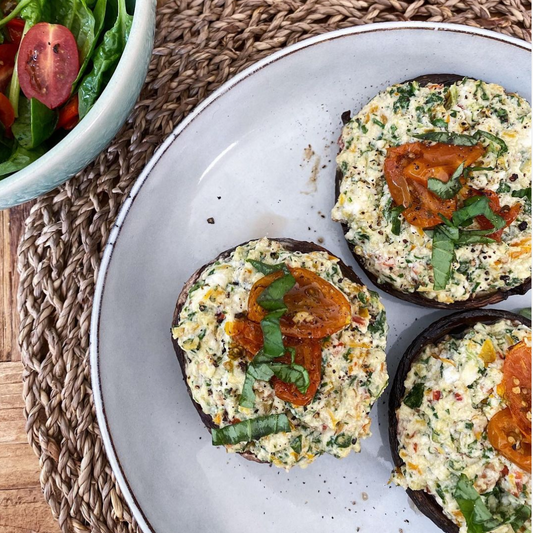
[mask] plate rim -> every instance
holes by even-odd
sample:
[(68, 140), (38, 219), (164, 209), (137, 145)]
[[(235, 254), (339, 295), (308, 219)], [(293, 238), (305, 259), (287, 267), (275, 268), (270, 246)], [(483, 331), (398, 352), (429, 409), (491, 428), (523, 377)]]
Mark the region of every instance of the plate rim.
[(413, 29), (451, 32), (474, 35), (510, 44), (524, 51), (532, 52), (532, 44), (520, 39), (489, 30), (458, 24), (417, 21), (397, 21), (368, 24), (332, 31), (303, 40), (267, 56), (253, 64), (227, 81), (194, 108), (175, 128), (156, 151), (137, 179), (122, 206), (108, 238), (102, 257), (97, 278), (91, 314), (89, 356), (93, 397), (98, 424), (105, 451), (121, 491), (140, 529), (145, 533), (157, 533), (142, 509), (129, 483), (115, 448), (107, 418), (101, 386), (99, 359), (99, 335), (100, 321), (105, 284), (115, 245), (128, 214), (142, 187), (146, 182), (152, 171), (168, 149), (179, 136), (203, 111), (235, 86), (263, 68), (300, 50), (325, 42), (353, 35), (395, 30)]

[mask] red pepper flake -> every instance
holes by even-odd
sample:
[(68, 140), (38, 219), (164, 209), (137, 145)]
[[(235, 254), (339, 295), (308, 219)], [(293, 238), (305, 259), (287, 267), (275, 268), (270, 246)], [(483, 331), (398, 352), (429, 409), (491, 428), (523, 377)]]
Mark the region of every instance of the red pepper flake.
[(437, 390), (438, 391), (433, 391), (433, 400), (436, 401), (440, 400), (441, 396), (441, 391)]
[(462, 395), (459, 393), (455, 393), (454, 396), (455, 394), (455, 399), (458, 401), (462, 401), (463, 399)]

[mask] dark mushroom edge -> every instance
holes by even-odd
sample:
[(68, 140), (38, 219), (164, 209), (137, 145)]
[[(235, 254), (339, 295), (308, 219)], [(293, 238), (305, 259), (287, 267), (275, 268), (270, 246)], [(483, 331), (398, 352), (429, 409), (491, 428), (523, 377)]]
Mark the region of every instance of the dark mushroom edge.
[[(188, 296), (190, 288), (194, 285), (204, 270), (208, 269), (212, 264), (219, 260), (228, 258), (234, 251), (238, 247), (247, 244), (247, 241), (223, 252), (210, 262), (198, 269), (183, 286), (178, 298), (172, 321), (172, 327), (176, 326), (179, 320), (179, 316)], [(186, 365), (186, 360), (185, 353), (178, 344), (178, 341), (171, 336), (175, 352), (181, 368), (183, 379), (192, 402), (205, 426), (210, 430), (218, 427), (210, 415), (204, 413), (200, 405), (193, 399), (192, 392), (187, 382)], [(285, 238), (269, 238), (270, 240), (279, 242), (287, 251), (308, 253), (311, 252), (325, 252), (334, 256), (329, 250), (314, 243)], [(338, 265), (344, 277), (360, 285), (364, 285), (358, 277), (352, 269), (339, 259)], [(260, 461), (251, 452), (239, 453), (245, 458), (252, 461), (264, 463), (264, 461)]]
[[(358, 264), (373, 284), (385, 292), (395, 297), (423, 307), (447, 309), (473, 309), (495, 304), (504, 300), (511, 296), (526, 294), (531, 288), (531, 276), (521, 284), (508, 290), (482, 294), (468, 298), (467, 300), (450, 303), (439, 302), (415, 292), (404, 292), (397, 289), (389, 282), (380, 282), (375, 274), (368, 269), (365, 263), (365, 258), (355, 253), (353, 247), (347, 239), (346, 241), (351, 253)], [(428, 74), (402, 82), (417, 81), (420, 85), (437, 84), (449, 86), (465, 77), (454, 74)], [(337, 167), (335, 181), (335, 203), (339, 200), (340, 188), (343, 177), (342, 171)], [(346, 110), (341, 117), (343, 125), (350, 121), (351, 113)], [(349, 226), (341, 223), (344, 235), (348, 234)]]
[[(413, 363), (427, 345), (435, 345), (447, 335), (462, 336), (466, 330), (478, 323), (492, 324), (504, 319), (531, 327), (531, 320), (523, 316), (508, 311), (498, 310), (474, 310), (451, 314), (436, 321), (423, 331), (412, 343), (402, 357), (391, 388), (389, 403), (389, 440), (394, 464), (397, 469), (404, 464), (399, 455), (397, 431), (397, 422), (396, 411), (400, 406), (405, 394), (404, 382)], [(418, 509), (444, 531), (448, 533), (459, 533), (459, 527), (447, 517), (438, 503), (430, 494), (422, 490), (414, 491), (410, 489), (405, 490)]]

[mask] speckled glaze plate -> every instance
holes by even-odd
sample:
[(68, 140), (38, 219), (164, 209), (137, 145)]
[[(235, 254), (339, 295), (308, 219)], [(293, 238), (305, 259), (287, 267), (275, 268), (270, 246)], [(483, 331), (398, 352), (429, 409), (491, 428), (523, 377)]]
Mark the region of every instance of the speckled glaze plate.
[[(171, 135), (142, 174), (124, 206), (106, 249), (95, 296), (91, 335), (92, 380), (99, 425), (114, 472), (139, 525), (147, 532), (279, 533), (341, 532), (437, 532), (438, 528), (412, 507), (404, 490), (387, 484), (393, 465), (387, 439), (387, 391), (373, 409), (373, 436), (362, 443), (362, 453), (343, 460), (322, 456), (306, 470), (293, 469), (289, 473), (227, 454), (223, 448), (214, 448), (188, 396), (170, 338), (169, 329), (176, 300), (184, 282), (200, 266), (234, 244), (265, 235), (317, 241), (338, 255), (370, 286), (348, 251), (340, 225), (330, 221), (329, 213), (334, 201), (335, 158), (343, 111), (357, 110), (380, 90), (390, 85), (427, 73), (458, 73), (495, 82), (530, 99), (530, 48), (526, 43), (490, 32), (460, 26), (423, 23), (388, 23), (338, 31), (302, 42), (268, 58), (234, 78), (207, 100)], [(424, 309), (383, 295), (390, 327), (388, 355), (389, 374), (393, 376), (402, 353), (417, 334), (445, 312)], [(530, 296), (511, 298), (499, 307), (513, 310), (530, 305)]]

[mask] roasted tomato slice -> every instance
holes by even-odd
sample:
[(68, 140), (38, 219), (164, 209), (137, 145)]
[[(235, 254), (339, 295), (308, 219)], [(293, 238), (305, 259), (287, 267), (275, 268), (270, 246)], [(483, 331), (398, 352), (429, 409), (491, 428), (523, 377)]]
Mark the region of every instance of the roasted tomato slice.
[[(510, 207), (506, 206), (501, 207), (498, 195), (496, 192), (489, 190), (481, 190), (470, 188), (467, 197), (480, 196), (486, 196), (489, 200), (490, 209), (495, 213), (503, 218), (506, 224), (503, 228), (492, 233), (486, 236), (500, 242), (502, 233), (518, 216), (520, 212), (520, 205), (516, 204)], [(493, 228), (492, 223), (484, 216), (475, 217), (481, 229), (485, 230)]]
[[(291, 268), (290, 271), (297, 283), (283, 298), (288, 310), (280, 320), (281, 330), (284, 335), (295, 338), (306, 338), (321, 339), (340, 330), (351, 322), (351, 306), (346, 297), (334, 286), (316, 274), (306, 269), (300, 268)], [(248, 318), (255, 322), (259, 322), (267, 315), (267, 311), (260, 306), (257, 299), (266, 287), (284, 274), (280, 271), (265, 276), (257, 281), (251, 290), (248, 302)]]
[[(295, 347), (296, 353), (294, 362), (304, 367), (308, 371), (310, 383), (306, 393), (301, 393), (294, 384), (288, 384), (275, 377), (272, 378), (271, 383), (274, 388), (276, 396), (281, 399), (294, 405), (301, 406), (306, 405), (312, 401), (320, 384), (321, 380), (322, 349), (320, 340), (314, 340), (314, 341), (285, 338), (284, 345)], [(290, 353), (276, 360), (276, 362), (291, 363)]]
[(247, 319), (239, 319), (235, 321), (227, 323), (226, 330), (228, 335), (248, 352), (255, 356), (263, 346), (263, 336), (261, 327), (259, 323), (253, 322)]
[(442, 219), (438, 216), (441, 214), (446, 218), (450, 219), (457, 207), (457, 200), (454, 198), (447, 200), (442, 199), (438, 197), (418, 182), (411, 180), (407, 180), (410, 185), (411, 195), (411, 205), (402, 213), (404, 217), (411, 225), (423, 228), (429, 228), (442, 223)]
[(507, 353), (504, 363), (503, 371), (504, 375), (503, 380), (506, 401), (518, 427), (524, 434), (526, 440), (531, 441), (531, 382), (532, 378), (531, 363), (532, 350), (523, 340), (510, 348)]
[(78, 75), (79, 67), (79, 56), (75, 38), (68, 28), (61, 25), (45, 23), (38, 23), (29, 30), (22, 40), (17, 61), (17, 65), (21, 88), (27, 98), (35, 98), (51, 109), (56, 108), (64, 103), (70, 96), (73, 83)]
[(446, 183), (462, 162), (467, 167), (478, 159), (484, 152), (484, 148), (480, 145), (470, 147), (450, 145), (442, 143), (438, 143), (431, 145), (421, 142), (415, 142), (388, 149), (384, 165), (384, 172), (391, 195), (395, 203), (408, 208), (411, 203), (411, 188), (407, 179), (420, 184), (426, 189), (428, 178), (436, 178)]
[(488, 438), (492, 446), (500, 453), (509, 460), (525, 471), (531, 471), (531, 444), (525, 441), (522, 433), (518, 428), (509, 408), (506, 408), (493, 416), (489, 422), (487, 430)]

